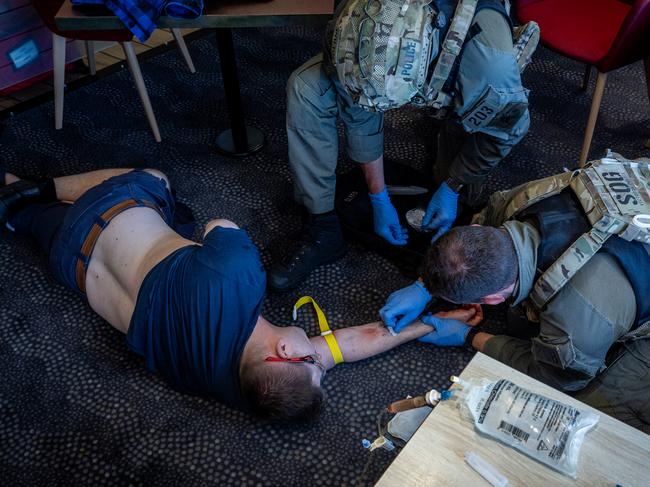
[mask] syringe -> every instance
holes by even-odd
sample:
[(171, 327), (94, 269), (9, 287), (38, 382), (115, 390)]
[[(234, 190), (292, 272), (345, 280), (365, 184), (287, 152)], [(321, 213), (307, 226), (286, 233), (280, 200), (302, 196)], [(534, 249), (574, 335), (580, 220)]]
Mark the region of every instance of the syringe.
[(442, 400), (448, 399), (451, 395), (451, 391), (445, 390), (441, 392), (433, 389), (423, 395), (396, 401), (389, 405), (388, 410), (389, 413), (396, 413), (428, 405), (432, 407), (436, 405)]

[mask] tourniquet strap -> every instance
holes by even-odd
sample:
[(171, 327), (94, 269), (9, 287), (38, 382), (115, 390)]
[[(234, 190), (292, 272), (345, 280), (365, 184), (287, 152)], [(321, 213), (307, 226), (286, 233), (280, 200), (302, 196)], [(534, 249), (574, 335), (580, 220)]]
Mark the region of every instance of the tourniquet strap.
[(147, 207), (155, 210), (162, 216), (159, 208), (151, 202), (143, 200), (127, 199), (115, 205), (104, 212), (93, 225), (82, 245), (77, 259), (75, 271), (76, 273), (76, 282), (79, 289), (82, 293), (85, 293), (85, 279), (88, 263), (98, 239), (102, 231), (110, 222), (115, 217), (124, 211), (131, 208), (138, 207)]
[(310, 303), (312, 304), (316, 312), (320, 330), (321, 331), (321, 335), (325, 340), (331, 352), (335, 364), (343, 363), (344, 359), (342, 353), (335, 337), (330, 328), (326, 318), (322, 310), (312, 297), (308, 296), (304, 296), (295, 303), (293, 310), (293, 319), (297, 320), (297, 310), (305, 304)]

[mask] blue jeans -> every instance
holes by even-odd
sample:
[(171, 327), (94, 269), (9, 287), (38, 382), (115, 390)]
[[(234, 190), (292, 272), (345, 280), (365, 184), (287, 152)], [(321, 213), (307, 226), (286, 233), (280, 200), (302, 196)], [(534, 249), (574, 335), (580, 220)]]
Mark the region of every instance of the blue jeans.
[(174, 200), (164, 181), (144, 171), (134, 170), (134, 171), (111, 178), (88, 190), (68, 208), (62, 224), (53, 240), (49, 258), (50, 266), (57, 279), (73, 290), (83, 294), (77, 283), (76, 274), (77, 259), (83, 259), (86, 269), (91, 256), (82, 256), (81, 249), (95, 222), (103, 228), (109, 224), (101, 219), (101, 215), (114, 206), (132, 198), (141, 206), (145, 206), (145, 202), (159, 209), (166, 223), (171, 226), (174, 209)]

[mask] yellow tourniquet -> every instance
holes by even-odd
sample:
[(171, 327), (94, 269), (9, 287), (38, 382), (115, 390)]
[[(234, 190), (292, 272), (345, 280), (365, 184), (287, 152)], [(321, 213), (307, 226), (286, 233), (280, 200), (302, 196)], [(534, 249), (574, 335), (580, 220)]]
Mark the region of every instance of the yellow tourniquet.
[(321, 333), (320, 335), (324, 338), (331, 352), (335, 364), (343, 363), (344, 359), (342, 353), (334, 335), (331, 331), (324, 313), (312, 297), (308, 296), (304, 296), (295, 303), (293, 310), (293, 320), (297, 320), (297, 310), (304, 305), (308, 303), (312, 304), (316, 312)]

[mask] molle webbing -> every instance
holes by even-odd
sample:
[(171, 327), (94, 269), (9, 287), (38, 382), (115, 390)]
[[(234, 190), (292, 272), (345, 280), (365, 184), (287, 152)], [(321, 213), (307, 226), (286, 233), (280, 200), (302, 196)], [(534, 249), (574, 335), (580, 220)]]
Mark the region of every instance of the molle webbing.
[(537, 280), (529, 297), (530, 302), (539, 313), (546, 304), (603, 246), (613, 234), (624, 240), (650, 244), (650, 175), (650, 159), (628, 160), (616, 153), (608, 152), (607, 156), (599, 160), (592, 161), (583, 168), (527, 183), (514, 190), (495, 194), (492, 198), (497, 209), (491, 212), (486, 209), (475, 220), (476, 224), (488, 218), (504, 222), (512, 218), (519, 217), (529, 208), (538, 202), (559, 194), (565, 189), (572, 191), (591, 227), (577, 238), (544, 272)]
[(424, 97), (427, 101), (427, 105), (437, 109), (451, 105), (451, 95), (443, 91), (443, 87), (450, 76), (457, 58), (461, 53), (464, 43), (475, 13), (478, 0), (459, 0), (453, 18), (452, 22), (442, 43), (439, 55), (425, 91)]

